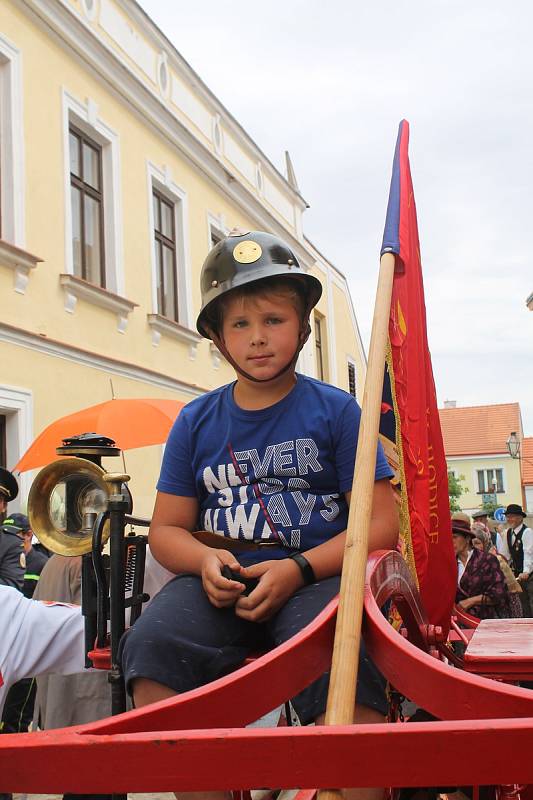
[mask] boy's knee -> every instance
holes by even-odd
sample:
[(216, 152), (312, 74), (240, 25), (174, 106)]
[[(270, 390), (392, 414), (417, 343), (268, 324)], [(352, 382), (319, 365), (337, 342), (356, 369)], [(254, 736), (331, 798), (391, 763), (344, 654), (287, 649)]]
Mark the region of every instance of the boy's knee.
[(131, 688), (135, 705), (138, 708), (176, 695), (175, 691), (169, 687), (147, 678), (135, 678), (131, 684)]
[(374, 724), (386, 722), (386, 717), (379, 710), (363, 705), (357, 705), (354, 712), (354, 724)]

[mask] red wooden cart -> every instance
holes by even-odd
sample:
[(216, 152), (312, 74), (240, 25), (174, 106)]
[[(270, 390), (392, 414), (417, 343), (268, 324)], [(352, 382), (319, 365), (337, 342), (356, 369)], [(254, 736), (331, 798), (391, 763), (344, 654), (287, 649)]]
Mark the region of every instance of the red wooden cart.
[[(334, 600), (315, 621), (290, 641), (214, 683), (178, 697), (94, 723), (73, 728), (0, 737), (0, 774), (4, 791), (30, 793), (106, 793), (243, 789), (255, 786), (299, 787), (299, 800), (309, 799), (318, 786), (373, 786), (498, 785), (500, 794), (516, 796), (533, 782), (533, 691), (472, 673), (442, 660), (450, 654), (439, 630), (427, 624), (416, 587), (405, 564), (396, 552), (377, 552), (369, 557), (364, 597), (364, 636), (371, 656), (395, 689), (437, 717), (439, 721), (372, 725), (257, 728), (243, 727), (301, 690), (330, 665), (336, 608)], [(390, 598), (403, 618), (403, 629), (397, 632), (379, 610)], [(506, 661), (496, 653), (492, 663), (485, 666), (487, 674)], [(524, 659), (516, 642), (510, 661)], [(495, 638), (500, 651), (503, 642), (501, 630)], [(521, 675), (528, 676), (527, 652)], [(481, 657), (490, 656), (490, 642)]]

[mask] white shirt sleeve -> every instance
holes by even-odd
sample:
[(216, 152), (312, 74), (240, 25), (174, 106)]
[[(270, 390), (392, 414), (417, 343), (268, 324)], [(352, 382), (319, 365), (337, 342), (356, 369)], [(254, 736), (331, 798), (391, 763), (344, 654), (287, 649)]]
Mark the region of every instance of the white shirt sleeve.
[(501, 554), (506, 555), (505, 551), (508, 550), (506, 546), (504, 551), (504, 548), (503, 539), (500, 533), (496, 531), (496, 549), (499, 554)]
[(60, 604), (50, 604), (25, 598), (19, 591), (10, 587), (0, 586), (0, 606), (2, 610), (0, 617), (0, 673), (4, 683), (0, 690), (0, 712), (9, 686), (24, 677), (32, 677), (54, 672), (67, 674), (84, 671), (84, 624), (80, 607)]
[(533, 532), (530, 528), (526, 528), (522, 536), (523, 549), (524, 553), (523, 570), (524, 573), (529, 573), (533, 572)]
[(507, 529), (501, 537), (501, 550), (498, 551), (505, 557), (509, 563), (511, 559), (511, 555), (508, 547), (507, 538)]

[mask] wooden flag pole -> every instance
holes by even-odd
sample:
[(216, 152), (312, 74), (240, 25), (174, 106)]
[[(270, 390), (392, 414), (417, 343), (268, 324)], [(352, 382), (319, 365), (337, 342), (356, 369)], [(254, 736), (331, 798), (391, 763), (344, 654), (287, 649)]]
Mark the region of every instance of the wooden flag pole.
[[(375, 476), (376, 450), (378, 437), (389, 320), (395, 262), (395, 254), (385, 253), (381, 258), (369, 353), (369, 358), (362, 405), (362, 411), (345, 545), (331, 673), (325, 722), (326, 725), (348, 725), (353, 723), (361, 632), (364, 584), (368, 549), (368, 541)], [(319, 793), (320, 800), (338, 800), (342, 796), (340, 790), (326, 789)]]

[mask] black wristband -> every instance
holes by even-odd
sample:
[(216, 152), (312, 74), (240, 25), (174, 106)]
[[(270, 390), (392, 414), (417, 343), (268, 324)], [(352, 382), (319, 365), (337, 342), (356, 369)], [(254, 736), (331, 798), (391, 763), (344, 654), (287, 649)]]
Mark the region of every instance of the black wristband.
[(302, 553), (297, 552), (289, 556), (289, 557), (296, 562), (302, 574), (304, 581), (304, 585), (308, 585), (316, 582), (316, 578), (315, 574), (311, 565)]

